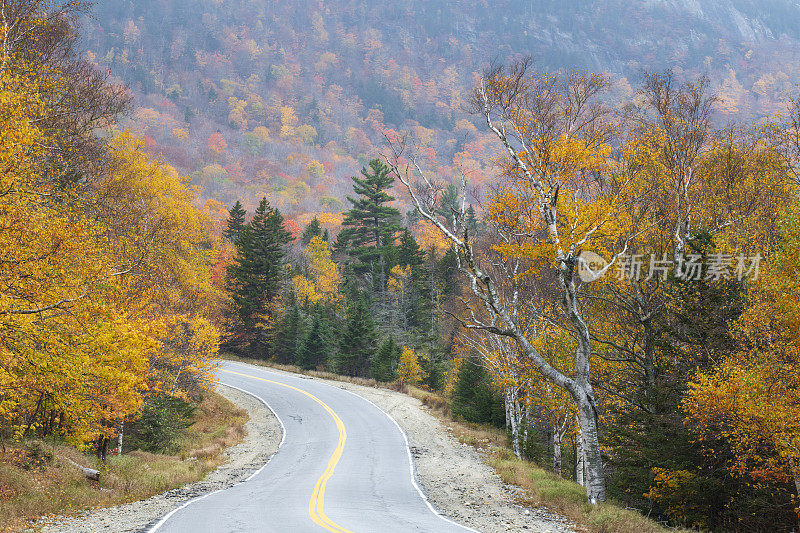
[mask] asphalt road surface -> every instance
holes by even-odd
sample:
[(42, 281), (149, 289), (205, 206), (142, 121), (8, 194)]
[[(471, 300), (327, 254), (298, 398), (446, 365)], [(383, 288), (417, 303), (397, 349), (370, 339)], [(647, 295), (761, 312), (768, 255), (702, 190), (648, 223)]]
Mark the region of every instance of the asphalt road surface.
[(283, 532), (391, 533), (423, 532), (442, 533), (475, 531), (438, 515), (428, 503), (414, 481), (411, 457), (404, 434), (393, 420), (376, 406), (361, 397), (338, 388), (302, 377), (225, 361), (218, 375), (221, 382), (253, 394), (267, 403), (283, 424), (284, 438), (278, 451), (267, 464), (247, 481), (225, 490), (208, 494), (185, 504), (154, 525), (149, 531), (163, 533), (242, 532)]

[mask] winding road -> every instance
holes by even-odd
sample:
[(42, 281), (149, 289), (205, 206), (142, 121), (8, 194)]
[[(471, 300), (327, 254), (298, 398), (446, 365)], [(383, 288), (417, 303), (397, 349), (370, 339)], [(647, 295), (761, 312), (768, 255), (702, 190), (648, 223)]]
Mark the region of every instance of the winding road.
[(475, 531), (439, 515), (429, 503), (414, 480), (413, 465), (406, 437), (394, 420), (372, 403), (350, 392), (305, 377), (225, 361), (218, 375), (220, 382), (252, 394), (268, 404), (283, 425), (283, 440), (278, 451), (265, 466), (244, 482), (225, 490), (211, 493), (186, 503), (149, 528), (149, 533), (256, 532), (281, 532), (391, 533), (423, 532), (442, 533)]

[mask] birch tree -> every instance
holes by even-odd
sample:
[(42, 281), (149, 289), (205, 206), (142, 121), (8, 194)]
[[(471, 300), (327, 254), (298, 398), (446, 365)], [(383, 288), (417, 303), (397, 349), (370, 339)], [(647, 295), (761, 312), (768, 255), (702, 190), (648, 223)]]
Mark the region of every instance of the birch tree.
[[(450, 241), (458, 253), (458, 267), (467, 280), (470, 296), (462, 300), (461, 324), (465, 329), (512, 338), (524, 355), (545, 379), (569, 393), (576, 405), (582, 443), (586, 458), (586, 492), (589, 503), (606, 500), (605, 476), (598, 435), (597, 408), (591, 378), (592, 342), (579, 300), (581, 253), (586, 249), (610, 255), (610, 260), (596, 274), (604, 274), (625, 251), (627, 242), (635, 233), (628, 210), (633, 203), (625, 172), (611, 158), (610, 144), (615, 134), (609, 111), (599, 100), (609, 83), (604, 76), (573, 73), (555, 76), (532, 73), (528, 59), (505, 68), (496, 66), (485, 73), (471, 95), (472, 110), (484, 118), (487, 129), (496, 136), (505, 156), (498, 161), (502, 178), (488, 202), (485, 215), (493, 227), (494, 249), (506, 258), (521, 258), (521, 271), (507, 270), (508, 262), (497, 263), (481, 254), (464, 223), (466, 200), (462, 191), (453, 225), (434, 211), (442, 187), (424, 171), (407, 142), (390, 142), (391, 152), (386, 159), (396, 177), (405, 185), (422, 218), (430, 222)], [(560, 318), (576, 339), (575, 372), (569, 375), (556, 369), (534, 345), (520, 324), (520, 308), (533, 303), (521, 300), (517, 281), (529, 276), (547, 279), (560, 300)]]

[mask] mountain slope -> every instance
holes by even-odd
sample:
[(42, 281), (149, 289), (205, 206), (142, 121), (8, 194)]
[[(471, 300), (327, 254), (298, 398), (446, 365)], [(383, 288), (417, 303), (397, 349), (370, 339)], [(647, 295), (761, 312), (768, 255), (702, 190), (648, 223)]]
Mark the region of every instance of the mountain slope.
[(472, 172), (471, 178), (479, 183), (485, 170), (480, 161), (491, 153), (492, 143), (469, 122), (463, 98), (475, 75), (493, 58), (501, 61), (531, 53), (540, 69), (575, 68), (613, 72), (616, 98), (631, 95), (643, 71), (671, 68), (684, 77), (708, 73), (720, 97), (721, 114), (730, 118), (752, 118), (778, 112), (780, 95), (798, 78), (797, 55), (800, 48), (800, 6), (788, 0), (600, 0), (487, 0), (382, 2), (359, 0), (264, 2), (249, 0), (143, 0), (100, 3), (85, 24), (86, 43), (94, 60), (133, 89), (139, 106), (130, 124), (145, 137), (151, 149), (190, 174), (207, 196), (228, 203), (241, 196), (250, 207), (264, 194), (289, 214), (341, 209), (349, 175), (378, 153), (387, 130), (411, 130), (443, 177), (454, 175), (454, 162)]

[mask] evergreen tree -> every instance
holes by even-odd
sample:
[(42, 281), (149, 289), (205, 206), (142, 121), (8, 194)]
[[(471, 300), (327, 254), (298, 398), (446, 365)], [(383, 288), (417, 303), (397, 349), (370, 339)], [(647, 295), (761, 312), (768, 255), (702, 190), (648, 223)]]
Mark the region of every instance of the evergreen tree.
[(387, 340), (383, 342), (373, 358), (371, 366), (371, 374), (374, 379), (384, 382), (389, 382), (396, 379), (396, 367), (401, 355), (401, 347), (395, 342), (394, 337), (390, 335)]
[(454, 248), (449, 248), (435, 266), (435, 276), (440, 282), (440, 286), (442, 289), (442, 295), (449, 295), (457, 285), (458, 265), (458, 260)]
[(505, 423), (505, 415), (502, 397), (494, 389), (490, 377), (484, 368), (469, 360), (465, 360), (459, 369), (455, 388), (453, 393), (452, 408), (453, 414), (469, 422), (478, 423), (489, 423), (498, 427), (503, 427)]
[(395, 243), (395, 231), (392, 229), (383, 232), (382, 244), (379, 250), (385, 272), (390, 272), (393, 267), (399, 264), (399, 250)]
[(427, 358), (424, 358), (421, 363), (425, 377), (422, 384), (433, 390), (438, 390), (444, 386), (446, 375), (446, 364), (441, 354), (441, 349), (434, 346)]
[(466, 211), (464, 223), (468, 231), (471, 236), (475, 236), (481, 231), (480, 222), (477, 217), (476, 212), (472, 204), (470, 204)]
[(302, 236), (302, 242), (303, 246), (307, 246), (311, 241), (314, 237), (322, 235), (322, 228), (317, 217), (314, 217), (310, 223), (305, 227)]
[(250, 223), (243, 226), (235, 242), (236, 252), (234, 263), (228, 266), (226, 274), (226, 288), (231, 297), (231, 305), (227, 312), (229, 320), (227, 347), (251, 356), (266, 356), (266, 333), (264, 325), (269, 322), (271, 301), (277, 296), (283, 273), (285, 247), (292, 239), (292, 235), (284, 227), (283, 217), (276, 209), (271, 208), (264, 197), (260, 203)]
[(426, 255), (419, 246), (411, 233), (408, 229), (404, 229), (400, 236), (397, 248), (397, 264), (403, 267), (410, 266), (410, 273), (408, 301), (406, 307), (403, 311), (406, 315), (406, 323), (413, 328), (422, 328), (424, 332), (429, 330), (431, 325), (430, 316), (432, 308), (430, 299), (432, 287), (430, 287), (428, 272), (423, 267)]
[(237, 200), (233, 207), (229, 211), (229, 217), (227, 221), (225, 230), (223, 232), (223, 236), (231, 242), (235, 243), (239, 236), (245, 224), (245, 220), (246, 212), (239, 201)]
[(407, 227), (413, 227), (421, 218), (419, 210), (415, 207), (410, 210), (406, 212), (405, 216), (406, 218), (405, 222)]
[(399, 211), (388, 204), (396, 199), (385, 191), (393, 185), (394, 178), (389, 174), (389, 167), (376, 158), (369, 163), (370, 172), (364, 167), (361, 172), (362, 177), (353, 176), (354, 191), (359, 196), (355, 198), (347, 197), (352, 206), (347, 212), (343, 223), (344, 229), (340, 232), (338, 246), (347, 248), (349, 254), (355, 261), (353, 268), (357, 274), (373, 274), (376, 289), (384, 291), (386, 283), (388, 270), (385, 255), (388, 244), (393, 244), (394, 236), (399, 229)]
[[(672, 279), (670, 288), (670, 312), (654, 319), (653, 329), (657, 334), (653, 349), (653, 362), (649, 378), (642, 373), (625, 380), (628, 404), (612, 404), (611, 409), (615, 423), (606, 431), (605, 442), (615, 450), (609, 460), (616, 474), (610, 479), (609, 493), (626, 505), (647, 506), (654, 515), (668, 520), (670, 508), (680, 505), (684, 519), (691, 523), (702, 523), (713, 530), (726, 529), (724, 524), (740, 522), (736, 514), (755, 515), (756, 504), (748, 510), (750, 503), (769, 499), (757, 485), (750, 485), (745, 479), (730, 476), (725, 464), (733, 460), (733, 453), (721, 437), (713, 457), (704, 450), (692, 429), (685, 424), (686, 417), (681, 405), (692, 375), (697, 371), (707, 370), (715, 361), (709, 356), (729, 353), (737, 348), (729, 327), (744, 309), (742, 283), (736, 280), (686, 280)], [(655, 486), (654, 475), (656, 471), (690, 474), (659, 498), (653, 499), (647, 496)], [(703, 265), (716, 249), (711, 234), (703, 231), (686, 242), (691, 252), (699, 254)]]
[(275, 329), (275, 333), (273, 345), (273, 357), (275, 361), (284, 364), (298, 364), (298, 353), (304, 337), (304, 324), (299, 305), (295, 303), (290, 306), (288, 311)]
[(339, 351), (336, 358), (336, 371), (342, 374), (353, 376), (368, 377), (370, 369), (370, 362), (374, 353), (377, 336), (373, 320), (365, 299), (361, 297), (353, 301), (349, 306), (346, 326), (340, 341)]
[(332, 252), (337, 259), (343, 262), (348, 254), (348, 239), (346, 231), (340, 231), (337, 235), (335, 240), (332, 246)]
[(328, 326), (320, 309), (315, 309), (312, 325), (300, 346), (297, 353), (297, 364), (308, 370), (315, 369), (319, 366), (323, 366), (327, 364), (330, 353), (330, 346), (328, 340)]
[(423, 264), (425, 255), (411, 233), (408, 229), (403, 229), (397, 249), (397, 264), (404, 266), (409, 264), (412, 268), (416, 268)]
[(443, 216), (450, 224), (452, 226), (454, 225), (456, 213), (460, 212), (458, 188), (454, 185), (450, 184), (443, 190), (439, 200), (439, 204), (435, 209), (436, 214)]

